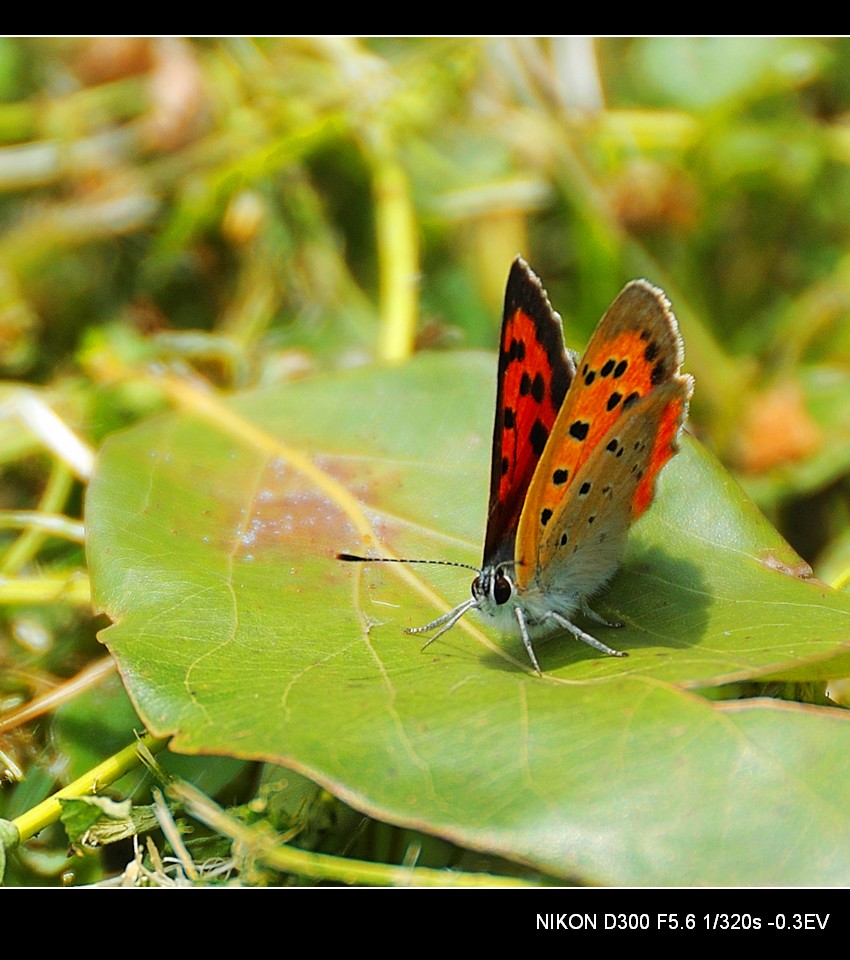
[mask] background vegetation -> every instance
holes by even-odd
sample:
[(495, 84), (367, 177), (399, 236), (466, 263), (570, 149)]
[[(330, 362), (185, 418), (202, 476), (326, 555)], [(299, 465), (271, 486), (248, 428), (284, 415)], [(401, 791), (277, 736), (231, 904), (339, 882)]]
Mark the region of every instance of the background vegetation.
[[(394, 865), (418, 869), (413, 882), (450, 882), (424, 868), (454, 866), (458, 882), (541, 881), (551, 867), (533, 856), (496, 859), (505, 846), (476, 839), (474, 855), (450, 829), (437, 838), (355, 813), (373, 806), (340, 788), (353, 807), (282, 767), (252, 763), (236, 743), (216, 757), (166, 755), (159, 740), (147, 739), (149, 768), (139, 768), (131, 731), (143, 729), (97, 633), (109, 622), (92, 611), (88, 568), (112, 563), (83, 549), (83, 500), (101, 443), (123, 427), (147, 423), (167, 409), (198, 409), (204, 396), (235, 396), (319, 377), (339, 403), (351, 367), (404, 362), (416, 353), (495, 347), (508, 264), (521, 252), (542, 278), (576, 349), (626, 280), (643, 275), (664, 289), (676, 308), (696, 385), (690, 429), (724, 464), (820, 579), (842, 589), (850, 571), (850, 41), (812, 38), (313, 39), (0, 39), (0, 529), (0, 773), (0, 817), (26, 817), (57, 789), (114, 756), (115, 796), (136, 798), (134, 810), (112, 811), (127, 839), (93, 848), (89, 811), (64, 806), (65, 829), (48, 814), (27, 824), (37, 835), (7, 858), (8, 884), (123, 882), (397, 882)], [(184, 815), (194, 819), (193, 853), (180, 838)], [(833, 704), (848, 698), (840, 677), (828, 688)], [(289, 847), (271, 852), (260, 841), (271, 832)], [(591, 867), (573, 863), (576, 880), (600, 878)], [(794, 697), (823, 702), (823, 687)], [(723, 697), (753, 693), (739, 685)]]

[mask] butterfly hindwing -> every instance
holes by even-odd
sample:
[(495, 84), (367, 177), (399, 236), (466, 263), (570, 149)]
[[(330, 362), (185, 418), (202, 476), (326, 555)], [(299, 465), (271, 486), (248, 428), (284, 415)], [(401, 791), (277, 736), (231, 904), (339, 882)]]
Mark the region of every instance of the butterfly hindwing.
[(500, 343), (496, 413), (494, 426), (487, 528), (484, 549), (484, 565), (513, 558), (515, 533), (529, 486), (575, 372), (573, 357), (565, 351), (560, 317), (552, 308), (540, 281), (519, 256), (512, 265), (507, 284)]
[(690, 388), (689, 378), (675, 378), (662, 384), (622, 413), (577, 472), (572, 496), (560, 502), (550, 522), (541, 530), (538, 555), (546, 560), (535, 573), (535, 579), (543, 593), (588, 596), (600, 588), (615, 572), (623, 553), (626, 536), (631, 525), (650, 503), (659, 471), (676, 451), (678, 433), (686, 412)]
[[(656, 475), (673, 453), (692, 387), (691, 379), (678, 373), (683, 351), (676, 321), (662, 292), (640, 279), (627, 285), (600, 321), (583, 356), (527, 490), (516, 537), (517, 587), (523, 590), (551, 565), (562, 570), (566, 558), (579, 552), (575, 537), (599, 543), (600, 531), (606, 527), (617, 528), (621, 542), (629, 525), (651, 503)], [(628, 457), (629, 472), (623, 473), (612, 446), (620, 441), (620, 419), (629, 432), (628, 444), (644, 443), (645, 449)], [(602, 547), (603, 558), (610, 553), (615, 567), (619, 552)], [(560, 543), (566, 533), (570, 546)]]

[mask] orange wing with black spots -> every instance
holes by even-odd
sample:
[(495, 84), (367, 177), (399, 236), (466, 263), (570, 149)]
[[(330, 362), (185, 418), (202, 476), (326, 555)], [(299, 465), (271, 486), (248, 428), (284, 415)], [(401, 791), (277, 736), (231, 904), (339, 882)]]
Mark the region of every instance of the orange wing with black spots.
[(515, 535), (529, 486), (575, 373), (574, 358), (565, 350), (560, 317), (552, 308), (539, 280), (519, 256), (512, 265), (507, 283), (501, 332), (496, 411), (493, 438), (489, 505), (484, 551), (484, 565), (513, 559)]
[[(551, 533), (557, 527), (559, 546), (586, 537), (596, 541), (608, 513), (628, 525), (651, 504), (656, 476), (676, 450), (676, 442), (692, 388), (692, 379), (679, 373), (683, 350), (677, 325), (663, 292), (640, 279), (627, 285), (602, 318), (582, 358), (527, 492), (516, 538), (517, 582), (523, 588), (554, 560), (550, 555), (556, 544)], [(615, 477), (617, 462), (604, 459), (623, 455), (616, 425), (622, 416), (629, 420), (629, 434), (646, 439), (646, 447), (636, 454), (626, 450), (631, 471), (619, 490), (611, 483), (603, 496), (595, 486), (600, 474)], [(587, 497), (591, 505), (587, 530), (564, 511), (567, 502), (576, 518), (584, 518)], [(650, 404), (644, 399), (659, 390), (659, 401)], [(593, 469), (583, 469), (591, 460)]]

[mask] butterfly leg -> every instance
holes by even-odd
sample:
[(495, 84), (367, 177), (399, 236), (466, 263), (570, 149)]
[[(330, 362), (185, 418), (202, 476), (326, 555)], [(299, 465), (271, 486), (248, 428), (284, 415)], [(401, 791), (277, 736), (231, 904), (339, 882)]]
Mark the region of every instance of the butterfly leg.
[(554, 612), (550, 612), (546, 619), (554, 621), (558, 625), (570, 632), (573, 636), (592, 647), (610, 656), (619, 657), (625, 657), (629, 655), (625, 652), (616, 650), (608, 646), (591, 635), (582, 630), (566, 618)]
[(580, 606), (581, 612), (589, 619), (602, 625), (613, 628), (619, 628), (625, 625), (622, 621), (609, 621), (604, 618), (591, 609), (584, 598), (580, 598)]
[(406, 628), (404, 633), (415, 634), (426, 632), (437, 627), (441, 627), (436, 634), (428, 639), (420, 649), (423, 650), (454, 626), (461, 617), (471, 608), (476, 606), (475, 600), (471, 598), (459, 606), (423, 626)]
[(518, 606), (514, 608), (514, 612), (518, 625), (523, 643), (534, 669), (538, 676), (542, 676), (542, 672), (534, 652), (523, 612), (521, 608)]

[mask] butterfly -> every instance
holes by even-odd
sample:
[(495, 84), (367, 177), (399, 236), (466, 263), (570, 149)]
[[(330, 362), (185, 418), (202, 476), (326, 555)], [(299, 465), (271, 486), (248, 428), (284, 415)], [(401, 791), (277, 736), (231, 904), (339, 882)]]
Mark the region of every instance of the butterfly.
[[(579, 627), (573, 619), (577, 613), (605, 626), (614, 626), (592, 610), (587, 602), (610, 582), (621, 562), (629, 527), (652, 503), (658, 473), (676, 452), (693, 388), (693, 378), (680, 372), (684, 349), (674, 315), (663, 292), (643, 279), (628, 283), (600, 320), (582, 358), (565, 348), (560, 317), (553, 309), (540, 281), (520, 256), (511, 265), (506, 288), (500, 344), (487, 521), (482, 564), (472, 584), (471, 597), (440, 617), (407, 633), (437, 632), (424, 645), (428, 646), (472, 609), (504, 632), (520, 636), (535, 672), (541, 673), (532, 640), (564, 631), (608, 656), (626, 656)], [(339, 559), (365, 561), (380, 560), (339, 553)]]

